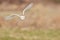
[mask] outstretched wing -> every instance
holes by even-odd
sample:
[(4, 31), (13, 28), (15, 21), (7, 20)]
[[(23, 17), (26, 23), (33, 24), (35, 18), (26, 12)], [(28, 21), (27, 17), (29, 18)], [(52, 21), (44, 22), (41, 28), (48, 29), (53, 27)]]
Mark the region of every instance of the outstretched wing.
[(33, 3), (31, 3), (25, 7), (23, 11), (23, 16), (25, 12), (25, 11), (29, 10), (33, 5)]

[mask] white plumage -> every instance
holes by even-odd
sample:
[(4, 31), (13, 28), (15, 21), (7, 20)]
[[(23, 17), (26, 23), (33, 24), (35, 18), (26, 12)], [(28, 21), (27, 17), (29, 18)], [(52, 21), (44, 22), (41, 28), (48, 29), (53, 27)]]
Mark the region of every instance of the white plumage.
[(33, 3), (31, 3), (25, 7), (22, 13), (24, 14), (21, 16), (17, 14), (12, 14), (8, 16), (5, 17), (6, 20), (10, 20), (14, 17), (12, 16), (17, 16), (18, 17), (22, 20), (26, 19), (25, 18), (25, 16), (24, 16), (26, 11), (32, 7), (33, 5)]
[(29, 10), (33, 5), (33, 3), (31, 3), (27, 6), (26, 7), (23, 11), (23, 16), (25, 13), (25, 11)]

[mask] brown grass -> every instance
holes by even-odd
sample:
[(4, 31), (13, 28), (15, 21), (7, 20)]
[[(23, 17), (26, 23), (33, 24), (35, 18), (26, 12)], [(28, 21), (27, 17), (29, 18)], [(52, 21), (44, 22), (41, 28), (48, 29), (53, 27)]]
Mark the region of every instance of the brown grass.
[(21, 27), (19, 28), (24, 27), (22, 28), (29, 27), (34, 28), (39, 29), (37, 28), (42, 29), (40, 28), (47, 29), (60, 29), (60, 11), (59, 7), (60, 5), (59, 5), (55, 7), (55, 5), (51, 6), (53, 5), (49, 5), (45, 6), (42, 4), (38, 4), (34, 6), (30, 9), (32, 10), (27, 11), (25, 15), (26, 17), (27, 18), (23, 21), (21, 20), (17, 17), (14, 18), (14, 19), (7, 21), (3, 18), (7, 15), (11, 15), (9, 14), (14, 13), (20, 14), (19, 13), (21, 14), (21, 12), (19, 11), (14, 12), (16, 11), (6, 11), (2, 12), (2, 10), (0, 13), (2, 17), (0, 17), (0, 24), (3, 26), (18, 27)]

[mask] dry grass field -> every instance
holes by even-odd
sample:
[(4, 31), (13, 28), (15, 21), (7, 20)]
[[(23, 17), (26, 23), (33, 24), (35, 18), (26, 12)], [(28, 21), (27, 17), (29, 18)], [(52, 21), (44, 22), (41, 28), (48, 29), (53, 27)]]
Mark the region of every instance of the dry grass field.
[(11, 14), (17, 14), (21, 15), (23, 13), (20, 11), (0, 11), (0, 40), (60, 40), (60, 5), (58, 5), (50, 4), (46, 6), (42, 4), (39, 4), (35, 5), (29, 10), (25, 13), (26, 19), (22, 21), (22, 20), (15, 16), (12, 20), (8, 20), (8, 21), (4, 19), (5, 17)]

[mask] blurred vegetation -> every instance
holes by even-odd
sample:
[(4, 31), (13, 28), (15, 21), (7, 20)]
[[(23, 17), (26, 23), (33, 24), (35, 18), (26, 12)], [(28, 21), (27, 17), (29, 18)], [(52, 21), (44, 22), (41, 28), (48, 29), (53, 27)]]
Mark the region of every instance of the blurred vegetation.
[(60, 3), (60, 0), (50, 0), (56, 3)]
[(50, 30), (52, 29), (46, 30), (31, 30), (33, 31), (28, 30), (24, 30), (24, 31), (18, 28), (15, 29), (15, 28), (11, 29), (0, 29), (0, 40), (60, 40), (60, 30)]
[[(2, 2), (7, 2), (11, 4), (20, 4), (27, 3), (31, 2), (31, 1), (31, 0), (4, 0), (0, 0), (0, 4), (4, 3)], [(32, 0), (32, 1), (32, 2), (38, 3), (39, 2), (40, 4), (41, 1), (44, 2), (44, 1), (56, 3), (60, 3), (60, 0), (36, 0)]]

